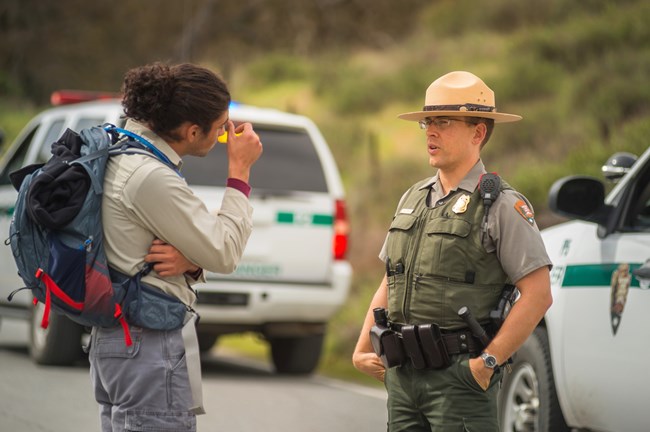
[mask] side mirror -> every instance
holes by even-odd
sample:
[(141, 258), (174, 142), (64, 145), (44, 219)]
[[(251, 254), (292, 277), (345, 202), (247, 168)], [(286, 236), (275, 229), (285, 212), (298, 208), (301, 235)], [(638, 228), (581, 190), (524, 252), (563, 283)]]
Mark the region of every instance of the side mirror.
[(562, 216), (570, 218), (594, 222), (600, 225), (606, 225), (612, 207), (605, 205), (604, 201), (605, 197), (605, 186), (597, 179), (592, 177), (582, 176), (569, 176), (556, 181), (552, 186), (549, 192), (549, 208), (554, 212)]

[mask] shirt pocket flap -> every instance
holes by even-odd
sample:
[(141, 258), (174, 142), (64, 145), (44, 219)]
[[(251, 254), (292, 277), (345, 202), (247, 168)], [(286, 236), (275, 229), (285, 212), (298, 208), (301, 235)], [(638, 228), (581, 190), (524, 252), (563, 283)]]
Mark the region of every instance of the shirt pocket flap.
[(412, 228), (415, 223), (417, 219), (415, 216), (406, 214), (398, 214), (393, 220), (390, 226), (390, 230), (397, 230), (406, 231)]
[(446, 218), (436, 218), (427, 222), (425, 229), (427, 234), (448, 234), (464, 238), (468, 236), (471, 230), (471, 224), (467, 221), (462, 219)]

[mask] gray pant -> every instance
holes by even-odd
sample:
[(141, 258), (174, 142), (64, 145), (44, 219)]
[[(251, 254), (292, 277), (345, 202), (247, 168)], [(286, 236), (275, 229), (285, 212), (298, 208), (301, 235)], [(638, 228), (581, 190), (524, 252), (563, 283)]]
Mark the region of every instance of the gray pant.
[(123, 330), (120, 326), (110, 329), (94, 328), (91, 337), (90, 362), (90, 371), (96, 399), (100, 406), (100, 415), (102, 432), (153, 431), (196, 431), (196, 416), (188, 410), (193, 404), (185, 358), (185, 350), (181, 330), (167, 331), (159, 331), (130, 327), (133, 345), (129, 347), (125, 345)]

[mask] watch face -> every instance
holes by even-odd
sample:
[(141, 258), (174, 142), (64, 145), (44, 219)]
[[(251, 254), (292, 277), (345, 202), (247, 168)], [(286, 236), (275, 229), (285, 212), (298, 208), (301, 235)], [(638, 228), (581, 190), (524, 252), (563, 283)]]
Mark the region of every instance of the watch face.
[(485, 353), (481, 356), (483, 359), (486, 367), (490, 368), (494, 368), (497, 366), (497, 362), (495, 357), (489, 354)]

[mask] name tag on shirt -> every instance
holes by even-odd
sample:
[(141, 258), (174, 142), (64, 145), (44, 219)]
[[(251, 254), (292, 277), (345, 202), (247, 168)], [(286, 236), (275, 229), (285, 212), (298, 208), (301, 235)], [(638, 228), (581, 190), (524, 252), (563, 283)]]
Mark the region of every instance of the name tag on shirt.
[(414, 211), (414, 209), (406, 208), (402, 208), (399, 213), (402, 214), (412, 214)]

